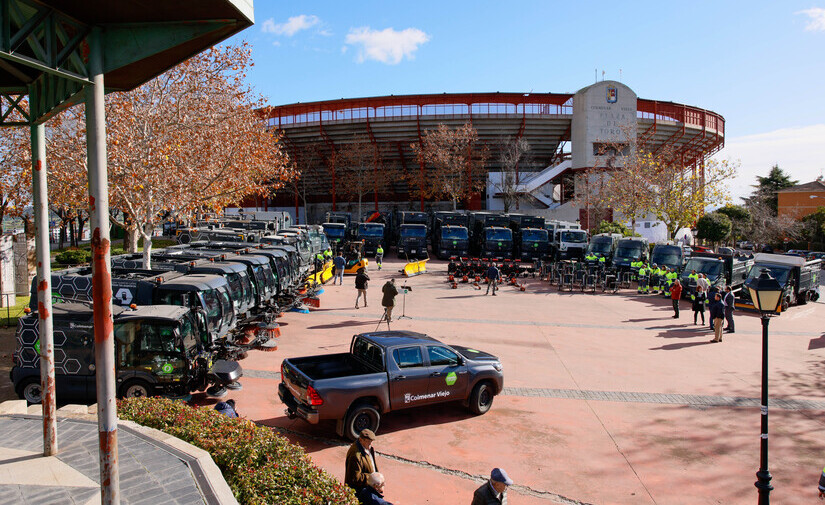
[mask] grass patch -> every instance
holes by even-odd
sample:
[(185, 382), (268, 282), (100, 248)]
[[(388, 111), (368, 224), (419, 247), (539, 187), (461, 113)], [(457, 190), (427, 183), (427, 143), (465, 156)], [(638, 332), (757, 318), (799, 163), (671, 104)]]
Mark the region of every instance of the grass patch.
[[(24, 310), (29, 304), (30, 296), (23, 296), (9, 297), (10, 302), (14, 300), (15, 305), (8, 307), (4, 307), (0, 308), (0, 321), (6, 326), (11, 326), (16, 325), (19, 318), (24, 315)], [(3, 299), (4, 303), (6, 298), (4, 295)]]
[(317, 467), (301, 447), (293, 444), (270, 429), (246, 420), (229, 418), (208, 407), (192, 407), (183, 402), (158, 397), (125, 399), (118, 403), (118, 415), (122, 418), (165, 432), (207, 451), (220, 469), (239, 503), (246, 504), (319, 505), (357, 505), (358, 501), (351, 489), (323, 470)]

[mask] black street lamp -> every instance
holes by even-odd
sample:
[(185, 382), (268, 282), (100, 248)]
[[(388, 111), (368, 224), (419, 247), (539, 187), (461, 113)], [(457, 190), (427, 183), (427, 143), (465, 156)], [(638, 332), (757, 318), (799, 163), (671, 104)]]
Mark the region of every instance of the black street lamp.
[(759, 505), (768, 505), (770, 491), (774, 489), (770, 482), (772, 477), (768, 469), (768, 326), (771, 315), (778, 315), (783, 293), (783, 289), (779, 282), (770, 275), (768, 269), (762, 269), (759, 276), (750, 280), (746, 285), (755, 308), (760, 312), (762, 327), (762, 374), (761, 397), (761, 429), (760, 452), (760, 467), (756, 475), (758, 479), (755, 485), (758, 489)]

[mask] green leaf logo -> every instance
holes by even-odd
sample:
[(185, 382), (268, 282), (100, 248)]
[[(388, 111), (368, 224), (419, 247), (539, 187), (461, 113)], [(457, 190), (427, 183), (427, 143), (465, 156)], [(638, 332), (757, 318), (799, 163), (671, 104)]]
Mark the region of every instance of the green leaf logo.
[(40, 343), (39, 339), (35, 342), (34, 346), (35, 350), (39, 356), (40, 352)]
[(172, 372), (174, 368), (172, 364), (170, 363), (166, 363), (161, 367), (162, 372), (167, 374), (172, 373)]
[(448, 386), (451, 386), (456, 383), (457, 379), (457, 376), (455, 372), (451, 372), (445, 377), (445, 381)]

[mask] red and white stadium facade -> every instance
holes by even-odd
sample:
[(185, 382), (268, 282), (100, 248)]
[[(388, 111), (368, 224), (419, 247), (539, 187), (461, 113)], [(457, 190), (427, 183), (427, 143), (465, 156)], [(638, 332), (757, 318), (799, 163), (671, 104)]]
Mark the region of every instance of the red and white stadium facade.
[[(420, 142), (424, 132), (441, 124), (456, 128), (468, 122), (477, 130), (480, 141), (490, 148), (486, 173), (472, 174), (493, 181), (500, 170), (498, 151), (503, 138), (523, 138), (530, 143), (532, 163), (519, 175), (520, 181), (535, 199), (530, 206), (538, 210), (562, 207), (573, 188), (564, 188), (571, 172), (599, 166), (597, 143), (625, 141), (635, 119), (638, 144), (653, 152), (669, 149), (686, 165), (702, 170), (705, 160), (724, 146), (724, 118), (718, 113), (688, 105), (640, 98), (627, 86), (615, 81), (600, 81), (573, 94), (535, 93), (483, 93), (387, 96), (333, 100), (275, 106), (261, 110), (270, 128), (281, 133), (286, 153), (294, 154), (311, 145), (317, 152), (318, 176), (313, 178), (307, 201), (316, 208), (309, 218), (324, 210), (349, 210), (351, 206), (341, 195), (339, 178), (347, 176), (336, 170), (328, 170), (328, 161), (341, 147), (359, 136), (370, 139), (380, 156), (373, 168), (378, 171), (390, 166), (419, 177), (399, 178), (383, 191), (371, 194), (369, 210), (390, 208), (415, 209), (436, 208), (440, 203), (424, 201), (411, 185), (425, 178), (428, 168), (417, 161), (411, 145)], [(290, 190), (283, 189), (270, 200), (246, 204), (281, 208), (298, 212), (299, 196)], [(489, 182), (487, 190), (464, 204), (469, 209), (498, 208), (495, 185)]]

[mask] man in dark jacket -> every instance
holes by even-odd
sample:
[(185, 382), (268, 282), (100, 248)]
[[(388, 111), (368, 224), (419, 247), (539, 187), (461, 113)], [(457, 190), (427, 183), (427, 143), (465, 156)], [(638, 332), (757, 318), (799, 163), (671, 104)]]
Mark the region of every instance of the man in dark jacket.
[(343, 278), (344, 272), (346, 268), (346, 261), (342, 253), (339, 249), (338, 255), (333, 258), (334, 274), (333, 286), (338, 282), (341, 286), (343, 283)]
[(725, 294), (723, 300), (725, 307), (725, 318), (727, 322), (727, 326), (724, 331), (728, 333), (734, 333), (735, 331), (733, 316), (733, 312), (735, 309), (735, 297), (732, 291), (730, 286), (725, 286)]
[(394, 307), (394, 300), (398, 293), (398, 291), (395, 285), (395, 280), (393, 277), (383, 285), (382, 290), (383, 295), (382, 300), (382, 306), (385, 307), (387, 321), (392, 322), (392, 311)]
[(364, 307), (367, 307), (367, 290), (368, 282), (370, 279), (366, 273), (364, 267), (359, 268), (355, 278), (355, 287), (357, 291), (357, 297), (355, 303), (355, 308), (358, 309), (359, 308), (358, 303), (362, 295), (364, 299)]
[(347, 453), (345, 461), (345, 484), (358, 492), (363, 488), (368, 485), (368, 479), (369, 475), (378, 471), (375, 459), (375, 452), (371, 445), (376, 438), (375, 434), (370, 429), (365, 429), (360, 432), (359, 438), (350, 447)]
[(233, 399), (229, 399), (225, 402), (219, 402), (213, 407), (216, 411), (227, 416), (231, 418), (237, 418), (239, 417), (235, 408), (235, 402)]
[(721, 294), (717, 292), (714, 296), (714, 301), (710, 307), (710, 318), (713, 325), (715, 337), (711, 342), (721, 342), (722, 340), (724, 315), (724, 305), (721, 299)]
[(507, 487), (514, 483), (508, 476), (505, 471), (499, 468), (493, 468), (489, 481), (483, 485), (474, 492), (473, 500), (471, 505), (507, 505)]
[(500, 277), (500, 272), (495, 263), (491, 263), (486, 273), (487, 283), (487, 289), (485, 295), (489, 294), (490, 289), (491, 285), (493, 289), (493, 296), (496, 296), (497, 283)]
[(384, 477), (381, 473), (375, 472), (370, 474), (369, 473), (367, 485), (358, 492), (356, 496), (362, 505), (393, 505), (384, 499)]

